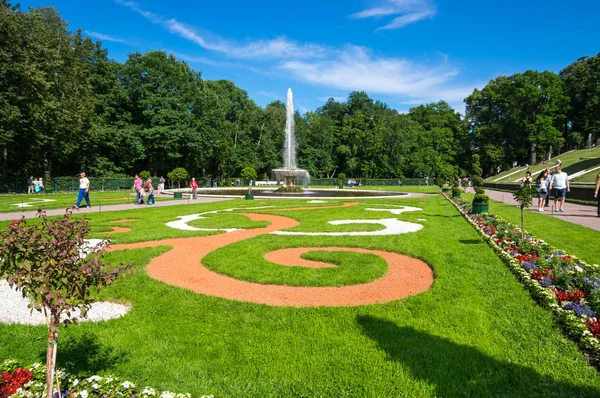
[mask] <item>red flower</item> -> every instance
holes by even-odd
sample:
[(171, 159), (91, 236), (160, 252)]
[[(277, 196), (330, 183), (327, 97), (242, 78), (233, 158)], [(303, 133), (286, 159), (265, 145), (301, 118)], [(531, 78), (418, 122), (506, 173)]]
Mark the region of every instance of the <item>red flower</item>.
[(5, 372), (0, 374), (0, 398), (6, 398), (12, 395), (23, 385), (29, 381), (32, 380), (33, 376), (31, 372), (25, 369), (17, 368), (12, 374), (9, 372)]
[(554, 289), (554, 293), (555, 293), (560, 304), (565, 301), (576, 302), (580, 302), (584, 296), (584, 292), (580, 290), (574, 290), (571, 288), (567, 291), (563, 291), (558, 289)]
[(594, 337), (599, 338), (600, 336), (600, 323), (597, 318), (588, 318), (586, 322), (586, 326), (591, 333), (592, 333)]

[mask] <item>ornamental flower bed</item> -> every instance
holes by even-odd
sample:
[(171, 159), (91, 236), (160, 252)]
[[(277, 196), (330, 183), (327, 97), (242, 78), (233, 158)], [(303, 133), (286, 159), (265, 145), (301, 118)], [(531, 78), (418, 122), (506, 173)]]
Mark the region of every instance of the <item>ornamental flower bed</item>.
[[(184, 394), (165, 391), (161, 392), (148, 387), (139, 388), (129, 381), (123, 381), (113, 376), (103, 377), (95, 375), (85, 378), (78, 378), (58, 369), (56, 373), (60, 386), (62, 397), (103, 398), (121, 397), (126, 398), (147, 398), (151, 397), (162, 398), (191, 398), (190, 394)], [(0, 364), (0, 398), (41, 398), (46, 396), (45, 382), (46, 372), (45, 365), (36, 363), (26, 368), (22, 367), (14, 360), (8, 360)], [(212, 396), (202, 396), (202, 398), (212, 398)]]
[(526, 233), (525, 240), (521, 242), (521, 230), (499, 217), (491, 213), (475, 214), (470, 213), (470, 203), (460, 199), (454, 199), (447, 197), (476, 229), (517, 277), (529, 288), (534, 298), (543, 306), (553, 311), (564, 326), (567, 334), (579, 344), (590, 356), (596, 366), (600, 365), (600, 281), (600, 266), (596, 264), (588, 264), (574, 256), (569, 255)]

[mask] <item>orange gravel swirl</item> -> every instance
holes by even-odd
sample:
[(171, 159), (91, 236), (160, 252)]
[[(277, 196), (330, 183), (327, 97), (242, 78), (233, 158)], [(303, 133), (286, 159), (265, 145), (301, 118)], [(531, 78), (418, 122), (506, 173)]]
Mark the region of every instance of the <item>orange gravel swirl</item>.
[[(111, 251), (168, 245), (173, 247), (169, 251), (151, 260), (146, 269), (149, 276), (155, 279), (205, 295), (275, 306), (309, 307), (314, 306), (351, 306), (389, 302), (429, 290), (433, 282), (433, 273), (430, 267), (420, 260), (399, 254), (384, 251), (353, 248), (330, 247), (326, 248), (301, 248), (277, 250), (266, 255), (268, 260), (283, 265), (306, 265), (306, 260), (299, 258), (304, 252), (317, 250), (336, 251), (346, 251), (376, 254), (387, 261), (389, 268), (384, 276), (372, 282), (350, 286), (332, 287), (301, 287), (277, 285), (267, 285), (240, 280), (209, 270), (201, 264), (201, 259), (214, 250), (242, 240), (279, 230), (292, 228), (298, 225), (298, 221), (283, 216), (263, 214), (243, 214), (253, 221), (267, 221), (271, 223), (268, 227), (236, 231), (217, 235), (187, 238), (178, 238), (128, 244), (113, 245)], [(309, 262), (315, 267), (315, 263), (328, 266), (333, 265), (317, 262)]]

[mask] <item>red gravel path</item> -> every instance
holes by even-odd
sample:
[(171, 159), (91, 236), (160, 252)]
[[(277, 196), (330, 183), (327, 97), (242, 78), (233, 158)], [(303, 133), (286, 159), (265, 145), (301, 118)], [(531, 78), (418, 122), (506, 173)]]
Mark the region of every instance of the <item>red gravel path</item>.
[(146, 270), (151, 277), (169, 284), (185, 288), (202, 294), (236, 300), (278, 306), (295, 306), (299, 307), (320, 306), (350, 306), (388, 302), (420, 293), (429, 289), (433, 282), (433, 274), (428, 265), (419, 260), (395, 253), (373, 250), (349, 248), (300, 248), (284, 251), (279, 250), (268, 254), (270, 260), (279, 263), (283, 262), (290, 266), (290, 260), (297, 265), (300, 255), (307, 251), (321, 250), (336, 251), (349, 251), (379, 255), (388, 262), (389, 270), (383, 277), (373, 282), (351, 286), (335, 287), (298, 287), (275, 285), (266, 285), (239, 280), (209, 270), (201, 264), (202, 258), (212, 251), (241, 240), (278, 230), (292, 228), (298, 225), (297, 221), (286, 217), (264, 214), (244, 214), (253, 221), (267, 221), (271, 223), (268, 227), (248, 230), (241, 230), (218, 235), (188, 238), (184, 238), (116, 245), (110, 251), (168, 245), (174, 248), (151, 260)]

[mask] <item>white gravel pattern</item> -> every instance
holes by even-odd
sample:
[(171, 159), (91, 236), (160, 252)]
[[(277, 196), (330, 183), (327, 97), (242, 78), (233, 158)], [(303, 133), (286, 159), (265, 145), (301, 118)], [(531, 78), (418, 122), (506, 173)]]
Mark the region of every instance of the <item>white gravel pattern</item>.
[[(0, 280), (0, 323), (12, 324), (15, 323), (27, 325), (42, 325), (46, 324), (44, 314), (35, 310), (31, 311), (28, 307), (30, 300), (22, 297), (22, 292), (11, 288), (6, 280)], [(132, 306), (107, 302), (97, 302), (92, 304), (91, 309), (88, 311), (87, 318), (81, 318), (81, 322), (92, 321), (103, 321), (123, 317)], [(73, 311), (72, 314), (79, 315), (79, 311)]]
[(182, 216), (178, 216), (179, 220), (173, 221), (166, 223), (166, 227), (167, 226), (174, 229), (190, 231), (216, 231), (233, 232), (239, 230), (238, 228), (221, 229), (209, 228), (201, 228), (193, 227), (187, 224), (188, 222), (196, 220), (205, 219), (204, 215), (211, 214), (215, 214), (221, 212), (231, 212), (235, 210), (249, 210), (269, 208), (273, 206), (262, 206), (260, 207), (234, 208), (219, 210), (209, 211), (201, 213)]
[[(42, 325), (46, 324), (45, 318), (42, 312), (28, 308), (30, 301), (28, 298), (24, 298), (21, 290), (11, 289), (7, 280), (0, 280), (0, 323), (10, 324), (14, 323), (28, 325)], [(81, 322), (92, 321), (103, 321), (123, 317), (129, 310), (132, 305), (128, 305), (106, 302), (97, 302), (92, 304), (87, 314), (87, 318), (80, 318)], [(101, 239), (90, 239), (85, 241), (80, 250), (80, 256), (83, 257), (93, 251), (98, 243), (100, 243)], [(79, 317), (79, 310), (71, 312), (71, 318)], [(65, 314), (62, 318), (66, 318)]]
[(294, 235), (317, 236), (372, 236), (395, 235), (420, 231), (423, 227), (422, 225), (408, 222), (400, 221), (394, 218), (389, 219), (380, 219), (376, 220), (372, 219), (366, 220), (342, 220), (330, 221), (329, 224), (334, 225), (357, 224), (382, 224), (385, 228), (381, 230), (375, 231), (349, 232), (305, 232), (279, 231), (271, 232), (271, 234), (282, 235)]

